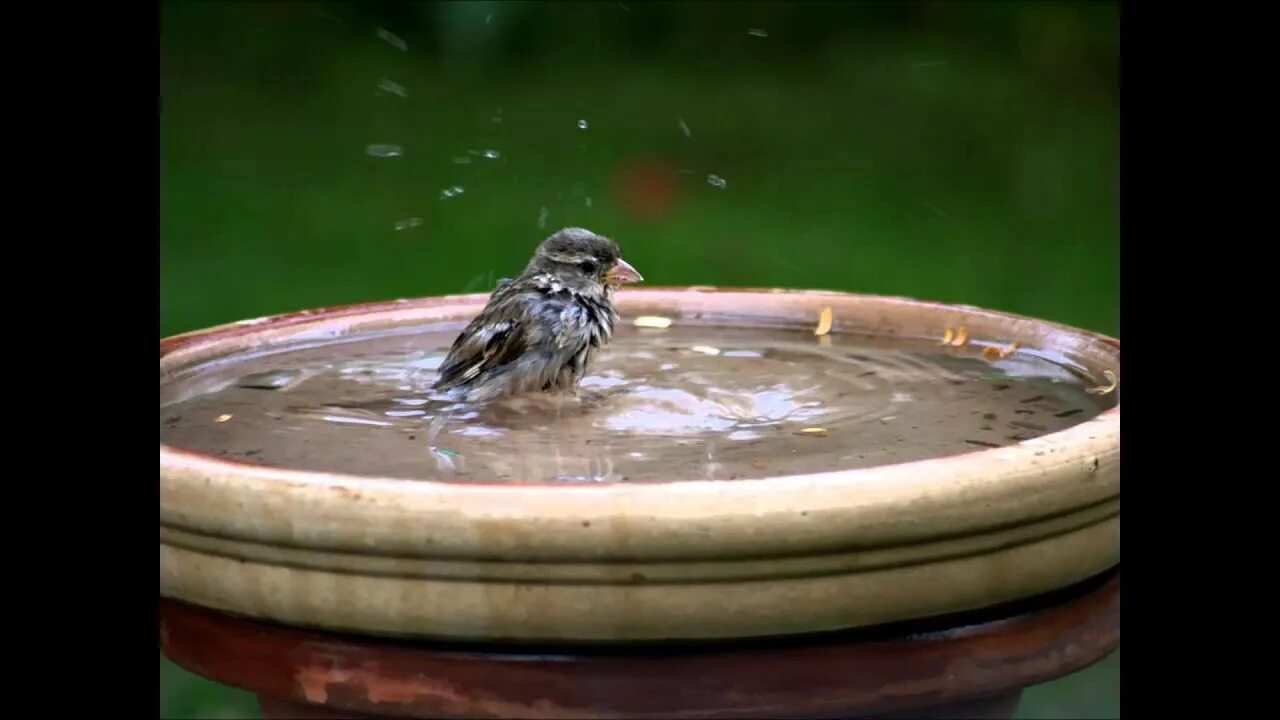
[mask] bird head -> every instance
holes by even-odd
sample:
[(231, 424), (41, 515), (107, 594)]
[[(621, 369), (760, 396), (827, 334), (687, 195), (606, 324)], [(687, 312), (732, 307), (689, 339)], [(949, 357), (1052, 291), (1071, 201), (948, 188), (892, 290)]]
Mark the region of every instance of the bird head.
[(615, 241), (582, 228), (565, 228), (551, 235), (539, 245), (527, 271), (549, 275), (564, 286), (577, 292), (594, 293), (612, 290), (623, 284), (643, 281), (642, 276), (622, 258), (620, 248)]

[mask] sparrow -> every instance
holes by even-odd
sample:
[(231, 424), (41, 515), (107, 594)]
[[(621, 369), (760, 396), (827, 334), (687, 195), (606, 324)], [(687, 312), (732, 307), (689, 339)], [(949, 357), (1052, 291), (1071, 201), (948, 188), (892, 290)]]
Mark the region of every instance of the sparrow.
[(616, 241), (582, 228), (571, 227), (559, 230), (542, 241), (520, 276), (499, 282), (483, 309), (456, 338), (442, 364), (433, 388), (467, 401), (485, 401), (501, 397), (536, 392), (561, 392), (575, 389), (598, 351), (610, 342), (618, 316), (613, 301), (618, 286), (644, 280), (622, 257)]

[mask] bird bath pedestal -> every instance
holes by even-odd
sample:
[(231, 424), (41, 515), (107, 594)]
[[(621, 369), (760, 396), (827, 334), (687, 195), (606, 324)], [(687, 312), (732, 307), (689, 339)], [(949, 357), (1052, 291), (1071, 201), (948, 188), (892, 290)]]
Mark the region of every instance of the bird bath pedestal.
[[(213, 680), (257, 693), (266, 717), (548, 718), (1012, 717), (1023, 688), (1076, 672), (1113, 652), (1119, 641), (1119, 399), (1101, 413), (1070, 427), (1009, 444), (905, 463), (738, 480), (672, 479), (668, 482), (513, 485), (412, 481), (275, 467), (160, 445), (161, 650), (177, 664)], [(949, 328), (963, 327), (968, 338), (1070, 357), (1094, 377), (1119, 375), (1119, 342), (1087, 332), (1008, 314), (901, 299), (820, 292), (689, 289), (627, 289), (617, 299), (622, 316), (658, 315), (706, 327), (711, 338), (717, 325), (812, 326), (825, 308), (833, 309), (833, 332), (940, 339)], [(205, 374), (237, 358), (291, 345), (433, 323), (459, 326), (480, 309), (485, 296), (461, 296), (308, 311), (239, 323), (161, 340), (161, 387), (199, 387)]]

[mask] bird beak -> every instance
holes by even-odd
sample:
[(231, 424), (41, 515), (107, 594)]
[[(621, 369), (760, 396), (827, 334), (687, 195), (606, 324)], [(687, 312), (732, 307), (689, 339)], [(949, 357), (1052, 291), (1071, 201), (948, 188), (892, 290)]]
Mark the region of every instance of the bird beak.
[(619, 258), (615, 264), (605, 275), (604, 279), (607, 284), (614, 285), (620, 285), (628, 283), (639, 282), (643, 280), (642, 276), (629, 264), (624, 260)]

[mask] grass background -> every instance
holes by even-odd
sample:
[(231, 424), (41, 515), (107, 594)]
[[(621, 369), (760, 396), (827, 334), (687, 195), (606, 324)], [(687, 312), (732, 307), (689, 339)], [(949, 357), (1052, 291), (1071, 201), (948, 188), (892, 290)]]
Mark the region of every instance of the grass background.
[[(623, 2), (255, 3), (203, 1), (161, 4), (161, 335), (306, 307), (480, 290), (494, 279), (518, 272), (536, 243), (556, 228), (578, 224), (615, 237), (649, 283), (805, 287), (910, 296), (1022, 313), (1115, 335), (1119, 332), (1118, 19), (1115, 3), (914, 2), (696, 3)], [(1023, 717), (1118, 717), (1118, 656), (1087, 671), (1026, 693)], [(195, 679), (161, 660), (161, 698), (164, 717), (254, 717), (257, 709), (246, 695)], [(369, 155), (373, 143), (402, 148), (394, 158)]]

